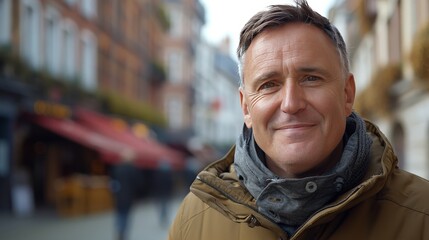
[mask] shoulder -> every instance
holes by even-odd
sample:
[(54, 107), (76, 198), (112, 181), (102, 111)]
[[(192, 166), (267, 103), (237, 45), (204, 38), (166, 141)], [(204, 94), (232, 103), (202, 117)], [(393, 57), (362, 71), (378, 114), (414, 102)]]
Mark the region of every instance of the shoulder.
[(171, 240), (187, 239), (186, 233), (190, 229), (187, 227), (194, 216), (200, 214), (207, 208), (202, 201), (200, 201), (194, 194), (190, 193), (184, 198), (177, 212), (174, 220), (170, 227), (169, 231), (169, 235), (168, 239)]
[(204, 214), (209, 208), (209, 206), (191, 192), (185, 197), (179, 209), (178, 215), (180, 216), (180, 221), (182, 224), (186, 224), (194, 218), (198, 216), (199, 215)]
[[(193, 193), (189, 193), (184, 200), (181, 205), (169, 232), (169, 240), (215, 240), (224, 239), (247, 240), (258, 240), (263, 239), (268, 240), (279, 239), (274, 232), (267, 228), (259, 226), (250, 226), (247, 220), (251, 218), (247, 213), (243, 214), (242, 219), (233, 219), (224, 215), (215, 208), (205, 203), (201, 200)], [(220, 201), (222, 199), (214, 200), (214, 201)], [(212, 204), (217, 204), (216, 202)]]
[(226, 222), (226, 219), (218, 212), (213, 209), (194, 194), (191, 191), (185, 198), (182, 202), (177, 212), (176, 218), (171, 226), (169, 233), (169, 240), (176, 239), (174, 240), (184, 239), (188, 240), (193, 239), (205, 239), (203, 235), (207, 234), (208, 230), (206, 228), (209, 226), (217, 226), (222, 225), (222, 222)]
[(219, 236), (222, 236), (219, 230), (224, 228), (231, 224), (234, 225), (230, 220), (226, 218), (220, 213), (205, 203), (192, 193), (189, 193), (185, 198), (180, 206), (175, 219), (172, 224), (169, 233), (169, 240), (179, 240), (216, 239), (220, 239)]
[(411, 212), (425, 215), (426, 217), (429, 216), (429, 206), (427, 203), (427, 199), (429, 199), (429, 181), (416, 175), (400, 169), (394, 169), (391, 174), (384, 190), (379, 193), (378, 198), (380, 200), (387, 201), (397, 205), (399, 209), (400, 208), (406, 209)]

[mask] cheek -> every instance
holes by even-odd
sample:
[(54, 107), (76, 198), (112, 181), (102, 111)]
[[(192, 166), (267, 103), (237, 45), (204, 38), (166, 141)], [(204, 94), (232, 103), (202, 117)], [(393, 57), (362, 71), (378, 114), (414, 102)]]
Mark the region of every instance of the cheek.
[(339, 117), (346, 114), (345, 113), (346, 106), (345, 95), (343, 92), (338, 89), (328, 89), (324, 91), (315, 91), (308, 95), (308, 99), (312, 104), (321, 114), (326, 116), (327, 115), (333, 115), (334, 118)]
[(320, 130), (322, 135), (326, 140), (326, 144), (331, 144), (331, 143), (335, 145), (342, 136), (344, 132), (345, 120), (346, 119), (345, 106), (344, 98), (337, 92), (325, 92), (325, 94), (315, 94), (312, 96), (312, 100), (308, 100), (312, 103), (313, 108), (317, 111), (322, 120), (321, 121), (322, 125)]
[(264, 95), (255, 93), (249, 93), (247, 98), (248, 106), (248, 110), (251, 111), (255, 108), (258, 108), (259, 105), (264, 104), (264, 100), (267, 98)]
[(258, 96), (250, 100), (251, 103), (249, 107), (249, 111), (252, 119), (253, 119), (253, 122), (257, 121), (258, 122), (268, 122), (272, 116), (274, 113), (275, 115), (276, 110), (280, 108), (279, 102), (274, 94), (269, 96)]

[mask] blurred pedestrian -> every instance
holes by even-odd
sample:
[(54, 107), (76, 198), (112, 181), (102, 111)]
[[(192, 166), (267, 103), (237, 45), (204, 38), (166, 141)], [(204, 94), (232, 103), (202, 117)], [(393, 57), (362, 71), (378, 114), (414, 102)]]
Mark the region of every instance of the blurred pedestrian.
[(117, 240), (126, 240), (129, 230), (130, 214), (133, 204), (135, 200), (138, 181), (138, 172), (134, 165), (130, 162), (125, 162), (120, 164), (112, 166), (111, 176), (112, 180), (111, 187), (114, 198), (115, 204), (115, 227), (117, 238)]
[(160, 164), (155, 175), (155, 186), (156, 186), (155, 190), (158, 208), (159, 210), (159, 223), (161, 227), (168, 227), (169, 223), (169, 210), (171, 198), (173, 197), (174, 186), (173, 179), (173, 173), (172, 168), (170, 164), (167, 159), (161, 159)]

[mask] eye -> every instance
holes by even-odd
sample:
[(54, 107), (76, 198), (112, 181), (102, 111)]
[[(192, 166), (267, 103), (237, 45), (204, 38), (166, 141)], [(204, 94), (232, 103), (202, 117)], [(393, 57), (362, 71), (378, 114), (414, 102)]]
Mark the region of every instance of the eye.
[(270, 94), (275, 92), (280, 88), (280, 84), (274, 81), (269, 81), (260, 85), (258, 92), (262, 93), (263, 94)]
[(274, 82), (270, 81), (270, 82), (263, 83), (260, 87), (259, 90), (265, 90), (276, 87), (277, 85), (278, 87), (278, 84)]
[(302, 79), (300, 84), (302, 85), (313, 86), (318, 86), (323, 83), (324, 78), (320, 76), (314, 75), (304, 75)]
[(306, 76), (304, 79), (304, 81), (312, 82), (320, 80), (321, 78), (317, 76), (315, 76), (309, 75), (311, 76)]

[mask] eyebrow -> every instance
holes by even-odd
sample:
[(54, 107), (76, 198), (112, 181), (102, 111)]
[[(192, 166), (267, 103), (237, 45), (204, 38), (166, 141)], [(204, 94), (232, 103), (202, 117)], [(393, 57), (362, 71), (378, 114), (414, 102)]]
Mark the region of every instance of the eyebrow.
[(298, 67), (298, 72), (307, 73), (320, 73), (324, 75), (327, 75), (328, 73), (328, 71), (324, 69), (319, 67), (309, 66)]
[(257, 85), (262, 82), (268, 79), (273, 77), (281, 75), (277, 72), (275, 71), (271, 71), (269, 72), (265, 72), (255, 77), (252, 82), (253, 85)]

